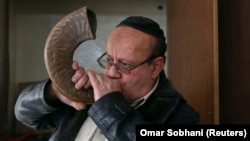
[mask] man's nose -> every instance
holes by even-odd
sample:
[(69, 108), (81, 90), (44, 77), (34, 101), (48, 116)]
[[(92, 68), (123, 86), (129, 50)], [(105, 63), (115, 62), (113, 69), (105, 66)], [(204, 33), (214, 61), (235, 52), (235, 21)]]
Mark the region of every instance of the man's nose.
[(121, 76), (121, 72), (120, 74), (119, 69), (118, 71), (115, 65), (112, 65), (107, 71), (107, 75), (111, 78), (120, 78)]

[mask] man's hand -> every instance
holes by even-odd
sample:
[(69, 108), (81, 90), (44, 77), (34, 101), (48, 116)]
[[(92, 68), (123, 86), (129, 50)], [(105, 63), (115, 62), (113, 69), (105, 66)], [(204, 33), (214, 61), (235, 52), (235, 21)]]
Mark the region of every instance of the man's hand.
[(72, 77), (72, 82), (75, 83), (75, 88), (78, 89), (84, 88), (86, 89), (90, 87), (91, 86), (90, 83), (89, 78), (84, 68), (79, 66), (78, 62), (74, 61), (72, 65), (72, 67), (75, 71), (75, 73)]
[[(75, 83), (75, 88), (77, 89), (86, 88), (90, 87), (90, 84), (88, 76), (84, 69), (84, 68), (79, 66), (78, 62), (74, 61), (72, 65), (72, 67), (75, 71), (74, 75), (72, 77), (72, 82)], [(51, 86), (51, 90), (50, 93), (53, 98), (54, 96), (54, 99), (58, 99), (62, 102), (68, 105), (73, 107), (77, 110), (85, 109), (86, 108), (86, 104), (82, 102), (77, 102), (72, 100), (60, 93), (56, 86), (52, 82)]]
[(112, 79), (111, 79), (106, 75), (102, 73), (98, 73), (90, 70), (86, 71), (82, 67), (81, 68), (77, 62), (75, 62), (72, 64), (72, 68), (76, 71), (72, 78), (72, 82), (75, 83), (75, 88), (78, 89), (84, 88), (86, 89), (92, 86), (94, 90), (94, 98), (96, 102), (99, 98), (100, 98), (106, 94), (116, 91), (121, 91), (121, 88), (119, 83), (118, 80)]
[[(95, 101), (96, 101), (105, 95), (112, 92), (117, 91), (121, 91), (121, 88), (119, 83), (118, 80), (114, 79), (111, 79), (106, 75), (102, 73), (98, 73), (90, 70), (89, 71), (85, 71), (85, 69), (79, 65), (75, 60), (72, 65), (72, 67), (75, 71), (74, 75), (72, 77), (72, 82), (75, 83), (75, 87), (76, 89), (80, 89), (84, 88), (86, 89), (92, 86), (94, 90), (94, 97)], [(80, 110), (86, 108), (86, 104), (82, 102), (79, 102), (73, 101), (68, 98), (60, 93), (54, 84), (52, 82), (52, 89), (55, 96), (62, 102), (73, 107), (77, 110)]]
[(112, 92), (117, 91), (121, 91), (120, 83), (115, 79), (111, 79), (106, 75), (102, 73), (97, 73), (93, 71), (89, 70), (90, 71), (87, 71), (88, 76), (91, 84), (94, 90), (94, 97), (95, 101), (96, 101), (105, 95)]

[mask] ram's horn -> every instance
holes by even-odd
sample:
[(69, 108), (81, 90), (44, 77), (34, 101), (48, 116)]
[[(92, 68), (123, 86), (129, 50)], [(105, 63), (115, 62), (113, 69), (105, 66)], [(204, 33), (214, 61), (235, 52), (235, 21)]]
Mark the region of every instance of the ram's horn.
[(73, 57), (75, 49), (82, 43), (88, 40), (94, 40), (96, 37), (96, 28), (97, 24), (96, 17), (95, 13), (86, 6), (76, 10), (62, 18), (52, 29), (46, 41), (44, 52), (44, 58), (47, 71), (51, 80), (56, 86), (61, 93), (72, 100), (85, 102), (87, 104), (94, 103), (93, 95), (93, 91), (91, 88), (87, 89), (83, 89), (79, 90), (75, 89), (74, 84), (71, 79), (75, 71), (72, 68)]

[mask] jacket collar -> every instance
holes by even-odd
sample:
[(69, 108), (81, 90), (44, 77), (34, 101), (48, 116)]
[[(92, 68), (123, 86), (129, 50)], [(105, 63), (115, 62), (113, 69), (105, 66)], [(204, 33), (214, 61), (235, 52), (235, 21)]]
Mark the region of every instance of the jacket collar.
[(154, 121), (157, 123), (161, 123), (165, 122), (169, 118), (176, 108), (178, 104), (182, 99), (182, 97), (173, 87), (171, 83), (166, 77), (164, 71), (162, 71), (160, 75), (160, 78), (159, 83), (156, 89), (153, 93), (148, 99), (145, 103), (145, 104), (138, 108), (139, 111), (146, 115), (148, 121)]

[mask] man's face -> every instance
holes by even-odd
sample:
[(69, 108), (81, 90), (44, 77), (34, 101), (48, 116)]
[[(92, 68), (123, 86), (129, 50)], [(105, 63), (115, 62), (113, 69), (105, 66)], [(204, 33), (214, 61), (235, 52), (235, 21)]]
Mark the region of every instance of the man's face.
[[(115, 63), (119, 63), (118, 62), (130, 65), (136, 65), (146, 60), (150, 57), (152, 49), (153, 44), (155, 39), (151, 36), (147, 34), (133, 28), (124, 26), (122, 26), (115, 29), (110, 35), (107, 42), (107, 54), (111, 59)], [(156, 79), (152, 74), (154, 70), (153, 64), (144, 63), (131, 71), (130, 74), (126, 74), (118, 72), (114, 66), (105, 71), (109, 77), (113, 79), (118, 79), (121, 85), (123, 94), (129, 103), (147, 94), (152, 88), (154, 84), (154, 80)]]

